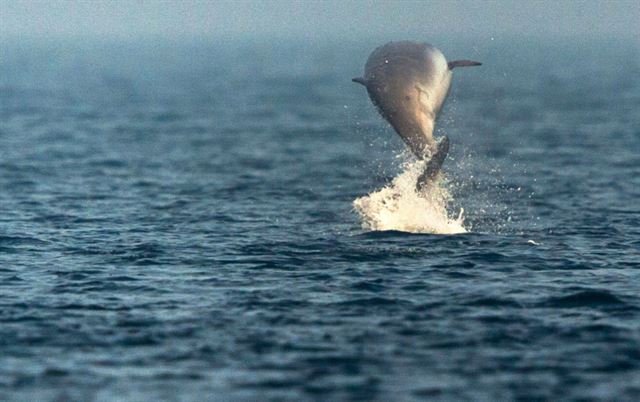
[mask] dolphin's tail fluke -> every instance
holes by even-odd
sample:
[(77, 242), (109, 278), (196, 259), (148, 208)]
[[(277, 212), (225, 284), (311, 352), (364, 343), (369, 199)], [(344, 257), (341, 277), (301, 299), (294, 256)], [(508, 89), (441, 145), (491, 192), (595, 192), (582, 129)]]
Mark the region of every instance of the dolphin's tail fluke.
[(447, 136), (443, 136), (439, 142), (436, 151), (426, 165), (424, 172), (419, 177), (416, 184), (417, 191), (419, 192), (436, 178), (449, 151), (449, 140)]

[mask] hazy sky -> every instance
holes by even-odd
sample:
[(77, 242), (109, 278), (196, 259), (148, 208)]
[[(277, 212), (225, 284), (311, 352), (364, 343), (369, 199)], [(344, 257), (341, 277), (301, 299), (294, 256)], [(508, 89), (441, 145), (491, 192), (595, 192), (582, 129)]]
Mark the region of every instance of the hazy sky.
[(213, 1), (143, 1), (137, 0), (113, 1), (0, 0), (0, 37), (75, 37), (135, 38), (147, 36), (158, 36), (171, 38), (198, 36), (228, 38), (240, 36), (261, 38), (277, 36), (310, 38), (319, 37), (354, 39), (365, 36), (397, 36), (408, 37), (417, 35), (500, 36), (515, 34), (528, 36), (571, 35), (640, 38), (640, 0), (598, 1), (539, 0), (485, 1), (381, 1), (313, 0)]

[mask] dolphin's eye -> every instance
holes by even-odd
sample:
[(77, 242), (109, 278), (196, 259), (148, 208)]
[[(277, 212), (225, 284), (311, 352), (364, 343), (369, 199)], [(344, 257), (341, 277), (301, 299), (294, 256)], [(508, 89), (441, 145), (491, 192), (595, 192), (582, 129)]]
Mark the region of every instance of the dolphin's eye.
[(408, 101), (410, 101), (411, 97), (410, 99), (410, 96), (405, 96), (405, 100)]

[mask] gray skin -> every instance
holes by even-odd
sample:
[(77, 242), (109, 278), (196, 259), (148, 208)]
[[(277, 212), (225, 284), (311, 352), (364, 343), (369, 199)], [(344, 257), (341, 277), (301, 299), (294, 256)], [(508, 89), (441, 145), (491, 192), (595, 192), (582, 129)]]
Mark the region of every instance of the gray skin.
[(418, 191), (436, 177), (448, 152), (449, 144), (448, 138), (444, 137), (437, 145), (434, 139), (433, 133), (437, 116), (449, 92), (453, 68), (457, 67), (482, 65), (481, 63), (467, 60), (447, 62), (443, 54), (436, 48), (426, 43), (404, 41), (388, 43), (374, 50), (367, 60), (364, 77), (352, 80), (365, 86), (373, 103), (381, 114), (392, 126), (418, 159), (429, 159), (424, 172), (417, 181)]

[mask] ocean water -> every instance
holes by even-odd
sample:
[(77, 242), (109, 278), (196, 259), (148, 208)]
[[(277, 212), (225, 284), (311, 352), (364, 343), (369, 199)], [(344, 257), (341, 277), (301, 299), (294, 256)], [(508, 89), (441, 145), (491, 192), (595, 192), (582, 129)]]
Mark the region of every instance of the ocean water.
[(122, 42), (3, 41), (0, 46), (0, 400), (347, 400), (378, 401), (445, 400), (638, 400), (640, 396), (640, 47), (638, 42), (577, 39), (551, 43), (524, 39), (461, 40), (431, 39), (449, 58), (479, 59), (483, 67), (455, 70), (452, 90), (437, 127), (453, 141), (444, 176), (426, 199), (411, 193), (410, 177), (416, 169), (398, 138), (372, 107), (362, 87), (349, 81), (360, 74), (368, 54), (381, 41), (325, 42)]

